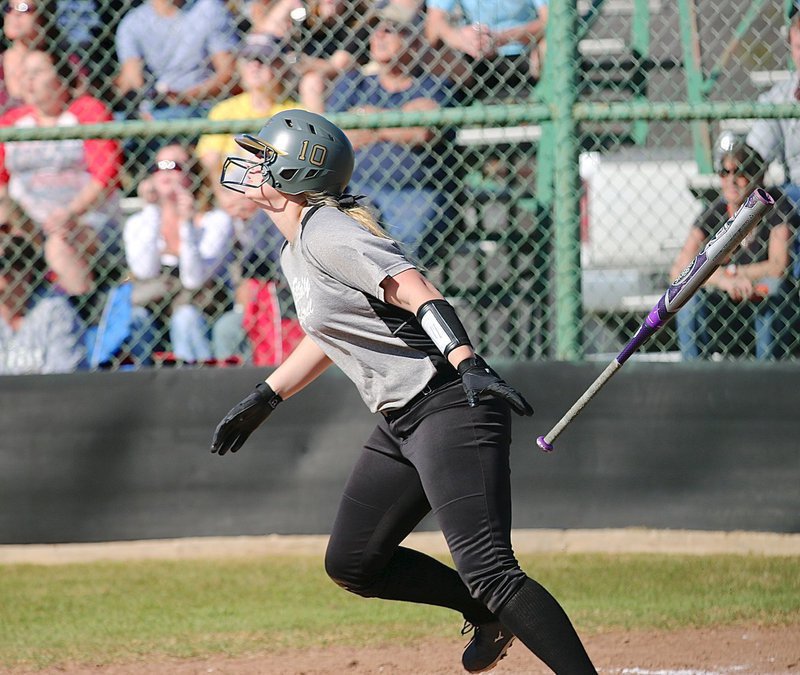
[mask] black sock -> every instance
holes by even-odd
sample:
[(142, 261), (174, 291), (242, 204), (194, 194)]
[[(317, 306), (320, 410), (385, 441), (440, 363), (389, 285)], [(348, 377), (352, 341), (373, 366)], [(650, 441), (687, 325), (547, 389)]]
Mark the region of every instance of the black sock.
[(517, 638), (558, 675), (596, 675), (596, 671), (591, 662), (579, 637), (566, 613), (554, 597), (543, 587), (532, 579), (527, 579), (524, 585), (498, 613), (500, 620)]
[(399, 546), (387, 565), (377, 596), (384, 599), (407, 601), (451, 608), (462, 613), (467, 621), (473, 624), (481, 624), (496, 620), (494, 614), (481, 603), (472, 597), (457, 572), (453, 569), (433, 558), (417, 551)]

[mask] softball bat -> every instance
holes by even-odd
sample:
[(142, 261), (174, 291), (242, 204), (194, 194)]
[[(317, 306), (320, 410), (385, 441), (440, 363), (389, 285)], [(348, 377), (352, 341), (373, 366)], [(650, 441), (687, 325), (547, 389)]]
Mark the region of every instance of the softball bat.
[(720, 265), (732, 251), (757, 224), (774, 204), (772, 197), (762, 188), (757, 188), (670, 285), (627, 344), (548, 433), (537, 438), (537, 444), (545, 453), (554, 450), (553, 442), (638, 348), (642, 346), (651, 336), (663, 327)]

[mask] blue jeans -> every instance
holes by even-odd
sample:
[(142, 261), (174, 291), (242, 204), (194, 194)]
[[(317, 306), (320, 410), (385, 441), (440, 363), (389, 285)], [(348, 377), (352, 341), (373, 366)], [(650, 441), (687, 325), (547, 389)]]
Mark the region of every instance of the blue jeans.
[[(679, 310), (675, 318), (679, 347), (683, 360), (692, 360), (709, 356), (713, 348), (710, 326), (713, 304), (708, 292), (700, 290)], [(786, 319), (784, 308), (793, 300), (782, 292), (773, 297), (765, 299), (753, 305), (753, 325), (755, 337), (755, 357), (760, 360), (775, 360), (783, 355), (780, 349), (780, 334), (788, 329), (789, 323)]]
[(244, 315), (242, 309), (233, 309), (223, 314), (214, 324), (212, 328), (212, 342), (215, 359), (223, 360), (240, 354), (248, 362), (252, 359), (251, 348), (243, 324)]
[(700, 298), (702, 291), (698, 290), (680, 309), (675, 317), (675, 322), (679, 348), (683, 360), (694, 360), (699, 358), (701, 351), (704, 352), (708, 342), (707, 326), (709, 314), (709, 305)]
[(209, 331), (208, 326), (202, 311), (192, 304), (185, 304), (174, 308), (169, 327), (170, 340), (174, 354), (178, 359), (189, 362), (196, 362), (212, 359), (212, 354), (211, 342), (208, 335)]
[(147, 365), (151, 364), (153, 347), (157, 339), (156, 333), (149, 312), (145, 309), (134, 305), (131, 310), (131, 335), (129, 351), (135, 363), (141, 365)]
[[(792, 248), (793, 257), (792, 274), (795, 279), (800, 279), (800, 235), (796, 234), (793, 241)], [(782, 186), (783, 191), (792, 202), (796, 208), (800, 209), (800, 185), (789, 183)]]
[(785, 183), (781, 188), (782, 190), (796, 206), (800, 203), (800, 186), (792, 183)]

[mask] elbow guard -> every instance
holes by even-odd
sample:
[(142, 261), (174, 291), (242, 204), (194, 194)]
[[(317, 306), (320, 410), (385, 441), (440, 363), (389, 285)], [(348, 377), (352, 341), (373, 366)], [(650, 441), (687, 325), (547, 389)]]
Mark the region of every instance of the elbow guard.
[(464, 327), (451, 304), (442, 298), (424, 302), (419, 308), (416, 316), (421, 326), (445, 357), (456, 348), (463, 345), (472, 346)]

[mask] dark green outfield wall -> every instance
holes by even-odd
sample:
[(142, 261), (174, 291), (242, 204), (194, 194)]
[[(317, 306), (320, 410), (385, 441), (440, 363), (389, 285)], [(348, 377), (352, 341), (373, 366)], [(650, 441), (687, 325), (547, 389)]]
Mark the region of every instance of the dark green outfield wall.
[[(284, 404), (239, 453), (220, 458), (208, 452), (210, 436), (219, 418), (256, 383), (263, 373), (249, 369), (206, 369), (0, 378), (0, 543), (70, 542), (213, 535), (328, 532), (346, 476), (374, 422), (349, 382), (337, 371), (329, 372), (300, 395)], [(535, 437), (546, 432), (600, 372), (602, 365), (534, 364), (499, 364), (498, 370), (528, 395), (537, 411), (532, 419), (516, 420), (513, 451), (514, 527), (590, 528), (635, 526), (725, 530), (800, 532), (800, 369), (796, 365), (664, 364), (630, 362), (558, 439), (556, 452), (546, 456), (535, 447)]]

